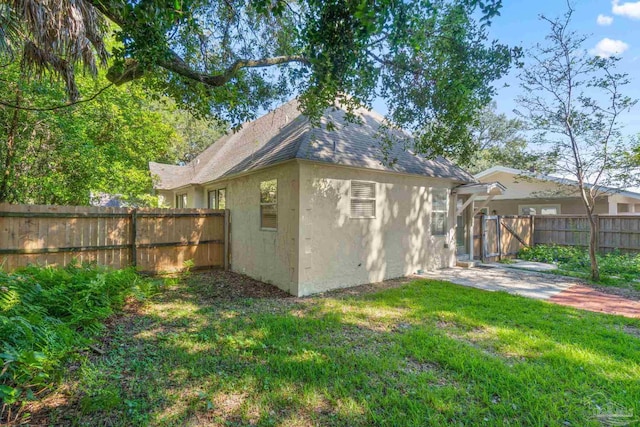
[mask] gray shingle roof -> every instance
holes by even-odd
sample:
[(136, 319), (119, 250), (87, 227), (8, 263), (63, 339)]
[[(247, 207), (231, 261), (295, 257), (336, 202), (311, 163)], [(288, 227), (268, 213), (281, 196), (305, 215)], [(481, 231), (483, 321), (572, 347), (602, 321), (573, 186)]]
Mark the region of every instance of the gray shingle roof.
[[(404, 149), (400, 142), (393, 144), (388, 154), (388, 158), (397, 160), (391, 164), (383, 163), (382, 139), (379, 133), (385, 118), (372, 111), (358, 110), (357, 114), (362, 120), (361, 124), (348, 123), (344, 120), (345, 112), (339, 109), (328, 109), (322, 119), (320, 127), (313, 127), (307, 118), (298, 111), (298, 103), (294, 100), (252, 122), (244, 124), (240, 131), (226, 135), (213, 144), (191, 162), (183, 167), (150, 162), (150, 172), (159, 178), (156, 189), (172, 189), (191, 184), (201, 184), (297, 158), (340, 165), (450, 179), (460, 183), (477, 182), (475, 178), (449, 161), (441, 157), (430, 159), (415, 155)], [(336, 127), (329, 131), (326, 126), (331, 121)], [(407, 139), (406, 135), (394, 133), (400, 139)]]

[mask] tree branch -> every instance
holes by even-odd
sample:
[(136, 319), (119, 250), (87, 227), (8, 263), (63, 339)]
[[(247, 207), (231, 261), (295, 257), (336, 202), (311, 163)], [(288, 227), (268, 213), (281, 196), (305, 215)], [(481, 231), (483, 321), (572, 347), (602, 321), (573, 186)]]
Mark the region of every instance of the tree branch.
[[(286, 55), (260, 59), (241, 59), (237, 60), (223, 72), (218, 74), (210, 74), (201, 72), (190, 67), (175, 51), (168, 49), (166, 53), (167, 59), (157, 61), (157, 65), (167, 70), (182, 76), (202, 83), (214, 87), (220, 87), (227, 83), (243, 68), (256, 68), (272, 66), (295, 62), (309, 65), (310, 61), (302, 55)], [(114, 10), (107, 5), (108, 1), (102, 0), (86, 0), (110, 20), (121, 27), (125, 27), (125, 20)], [(137, 61), (130, 61), (124, 74), (116, 76), (112, 74), (108, 74), (109, 80), (114, 83), (121, 84), (140, 77), (143, 73), (138, 67)]]
[(217, 87), (222, 86), (228, 82), (243, 68), (255, 68), (266, 67), (288, 63), (296, 62), (308, 65), (311, 63), (306, 58), (300, 55), (295, 55), (279, 56), (254, 60), (248, 59), (237, 60), (221, 74), (208, 74), (197, 71), (190, 67), (176, 54), (172, 51), (172, 58), (167, 61), (159, 61), (158, 65), (168, 70), (187, 78), (195, 80), (210, 86)]
[(0, 105), (10, 108), (18, 110), (33, 111), (52, 111), (64, 108), (83, 103), (89, 102), (95, 99), (105, 91), (115, 84), (113, 82), (102, 88), (93, 95), (91, 97), (55, 106), (47, 107), (26, 107), (0, 100)]

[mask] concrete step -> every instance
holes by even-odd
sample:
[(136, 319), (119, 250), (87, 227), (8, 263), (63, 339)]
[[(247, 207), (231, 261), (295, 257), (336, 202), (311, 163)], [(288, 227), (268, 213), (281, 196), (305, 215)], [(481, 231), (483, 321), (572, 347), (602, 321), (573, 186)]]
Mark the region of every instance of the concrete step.
[(476, 260), (457, 260), (456, 265), (456, 266), (464, 268), (472, 268), (477, 267), (480, 263), (480, 261)]

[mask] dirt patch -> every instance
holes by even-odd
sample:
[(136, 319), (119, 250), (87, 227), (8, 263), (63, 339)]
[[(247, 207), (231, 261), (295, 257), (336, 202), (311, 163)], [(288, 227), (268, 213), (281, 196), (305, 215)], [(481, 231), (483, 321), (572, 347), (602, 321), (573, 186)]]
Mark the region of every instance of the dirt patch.
[(419, 279), (419, 277), (408, 276), (408, 277), (397, 278), (379, 282), (332, 290), (312, 296), (313, 297), (328, 297), (335, 298), (357, 296), (379, 292), (384, 290), (397, 288)]
[(640, 328), (635, 327), (627, 325), (626, 324), (623, 328), (623, 332), (627, 333), (628, 334), (637, 338), (640, 338)]
[(593, 284), (588, 284), (586, 285), (598, 291), (606, 294), (615, 295), (620, 297), (637, 301), (640, 301), (640, 291), (632, 288), (617, 287), (611, 286), (601, 286)]
[(188, 278), (193, 290), (197, 292), (199, 296), (209, 300), (229, 300), (251, 298), (259, 299), (270, 298), (294, 298), (290, 294), (272, 285), (258, 281), (247, 276), (229, 271), (219, 270), (209, 270), (211, 271), (195, 272)]

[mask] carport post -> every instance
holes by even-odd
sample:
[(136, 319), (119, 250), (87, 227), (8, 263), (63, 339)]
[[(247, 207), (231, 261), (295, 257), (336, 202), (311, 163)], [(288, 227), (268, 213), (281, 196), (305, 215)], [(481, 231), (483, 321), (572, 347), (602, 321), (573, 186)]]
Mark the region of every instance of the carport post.
[(468, 245), (469, 261), (473, 263), (474, 257), (474, 233), (475, 225), (474, 223), (475, 219), (473, 203), (466, 208), (467, 221)]

